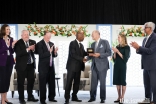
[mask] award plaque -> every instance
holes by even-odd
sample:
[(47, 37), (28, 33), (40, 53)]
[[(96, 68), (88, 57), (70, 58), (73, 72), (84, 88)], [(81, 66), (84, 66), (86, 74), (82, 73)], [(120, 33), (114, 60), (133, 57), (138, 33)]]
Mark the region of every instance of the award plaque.
[(92, 48), (87, 48), (87, 53), (94, 53), (94, 49)]

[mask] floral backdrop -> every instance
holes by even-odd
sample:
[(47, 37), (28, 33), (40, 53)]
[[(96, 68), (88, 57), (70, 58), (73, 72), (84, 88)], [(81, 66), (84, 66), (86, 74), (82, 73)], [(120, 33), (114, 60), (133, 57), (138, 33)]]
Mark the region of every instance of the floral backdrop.
[(122, 25), (120, 29), (120, 32), (118, 33), (124, 34), (128, 37), (144, 37), (145, 35), (143, 28), (140, 26), (136, 27), (138, 26), (135, 25), (130, 28), (126, 28)]
[(39, 36), (40, 37), (44, 35), (44, 31), (50, 31), (53, 35), (58, 36), (58, 35), (65, 36), (70, 37), (68, 36), (76, 35), (77, 32), (80, 31), (84, 32), (84, 35), (87, 37), (91, 36), (90, 35), (87, 30), (87, 26), (89, 25), (83, 26), (77, 26), (73, 24), (74, 25), (67, 26), (69, 25), (61, 26), (57, 25), (55, 28), (53, 25), (46, 25), (43, 27), (38, 26), (34, 21), (34, 24), (29, 24), (26, 26), (27, 30), (29, 30), (30, 33), (36, 36)]

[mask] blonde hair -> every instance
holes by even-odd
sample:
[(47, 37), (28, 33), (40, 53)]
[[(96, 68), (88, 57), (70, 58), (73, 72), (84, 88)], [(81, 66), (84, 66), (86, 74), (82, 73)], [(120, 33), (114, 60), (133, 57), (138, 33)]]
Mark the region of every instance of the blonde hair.
[(120, 45), (118, 46), (123, 47), (128, 45), (127, 40), (127, 39), (126, 35), (122, 34), (119, 34), (119, 35), (121, 38), (121, 43), (118, 44)]

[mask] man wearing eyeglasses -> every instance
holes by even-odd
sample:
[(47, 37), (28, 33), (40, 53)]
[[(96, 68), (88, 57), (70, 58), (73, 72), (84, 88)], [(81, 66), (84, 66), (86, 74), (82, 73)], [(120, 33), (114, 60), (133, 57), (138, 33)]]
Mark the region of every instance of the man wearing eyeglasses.
[[(141, 61), (143, 72), (143, 77), (145, 93), (145, 101), (144, 99), (141, 103), (140, 101), (139, 104), (144, 104), (142, 103), (151, 104), (149, 103), (154, 104), (156, 104), (156, 85), (155, 81), (156, 77), (156, 65), (155, 67), (156, 63), (156, 33), (154, 33), (155, 25), (153, 22), (148, 22), (144, 24), (144, 32), (146, 33), (147, 37), (145, 37), (143, 41), (142, 46), (140, 46), (135, 42), (133, 42), (131, 43), (132, 47), (136, 49), (137, 54), (140, 54), (141, 56)], [(152, 92), (153, 94), (153, 102), (151, 101), (152, 97)]]

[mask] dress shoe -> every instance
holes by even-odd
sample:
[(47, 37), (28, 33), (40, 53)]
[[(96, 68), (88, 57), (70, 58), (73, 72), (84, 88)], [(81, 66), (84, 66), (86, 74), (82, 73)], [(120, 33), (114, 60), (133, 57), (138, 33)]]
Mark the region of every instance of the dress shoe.
[(81, 102), (83, 101), (81, 99), (80, 101), (77, 97), (76, 99), (72, 99), (72, 101)]
[(20, 102), (19, 100), (20, 104), (26, 104), (25, 100), (20, 100)]
[(69, 104), (69, 100), (66, 100), (64, 104)]
[(148, 98), (146, 98), (142, 101), (137, 103), (140, 104), (150, 104), (150, 99)]
[(100, 104), (101, 103), (105, 103), (105, 100), (101, 100)]
[(39, 99), (35, 99), (33, 95), (32, 97), (29, 98), (28, 96), (28, 101), (30, 101), (37, 102), (38, 100)]
[(93, 99), (91, 99), (87, 102), (92, 102), (96, 100)]
[(49, 101), (53, 102), (57, 102), (57, 100), (53, 99), (49, 99)]
[(40, 104), (48, 104), (45, 102), (40, 102)]
[(5, 100), (6, 104), (14, 104), (11, 102), (6, 101)]

